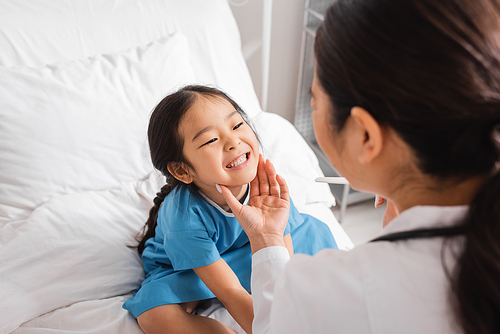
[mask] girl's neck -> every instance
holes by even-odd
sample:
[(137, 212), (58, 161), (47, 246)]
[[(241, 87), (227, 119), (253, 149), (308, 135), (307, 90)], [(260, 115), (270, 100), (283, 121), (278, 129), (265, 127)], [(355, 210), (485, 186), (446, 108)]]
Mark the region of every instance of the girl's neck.
[[(198, 189), (201, 191), (209, 198), (218, 205), (225, 211), (229, 211), (230, 209), (226, 202), (221, 193), (220, 194), (214, 186), (212, 190), (211, 188), (205, 189)], [(245, 195), (249, 186), (247, 183), (243, 185), (231, 187), (227, 187), (232, 193), (235, 197), (237, 199), (240, 201)]]

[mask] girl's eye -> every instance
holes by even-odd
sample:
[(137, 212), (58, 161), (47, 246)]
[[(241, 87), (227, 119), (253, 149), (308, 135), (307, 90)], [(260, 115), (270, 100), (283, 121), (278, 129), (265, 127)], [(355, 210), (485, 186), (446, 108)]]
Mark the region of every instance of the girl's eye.
[(202, 147), (206, 145), (210, 144), (218, 140), (216, 139), (218, 138), (214, 138), (210, 140), (203, 144)]
[(238, 129), (240, 127), (244, 124), (244, 122), (240, 122), (240, 123), (236, 125), (233, 129), (234, 130)]

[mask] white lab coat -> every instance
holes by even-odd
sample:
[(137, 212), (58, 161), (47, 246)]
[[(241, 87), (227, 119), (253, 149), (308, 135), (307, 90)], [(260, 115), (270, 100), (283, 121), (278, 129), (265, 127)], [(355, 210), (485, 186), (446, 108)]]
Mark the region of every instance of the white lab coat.
[[(415, 333), (459, 333), (448, 302), (449, 286), (441, 258), (443, 238), (405, 240), (394, 242), (377, 242), (361, 245), (348, 252), (330, 249), (321, 251), (314, 257), (298, 254), (290, 258), (285, 247), (269, 247), (256, 252), (253, 257), (252, 282), (252, 292), (255, 316), (253, 326), (253, 334), (270, 333), (350, 333), (408, 334)], [(453, 225), (467, 213), (468, 206), (445, 207), (421, 206), (406, 210), (385, 227), (382, 234), (387, 234), (421, 228)], [(452, 270), (455, 259), (447, 246), (444, 260)], [(461, 236), (451, 243), (454, 252), (460, 251), (463, 241)]]

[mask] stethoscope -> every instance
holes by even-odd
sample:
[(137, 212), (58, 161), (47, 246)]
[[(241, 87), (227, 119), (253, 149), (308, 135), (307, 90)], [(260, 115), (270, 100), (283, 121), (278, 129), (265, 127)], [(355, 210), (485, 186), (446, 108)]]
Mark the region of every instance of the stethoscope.
[(465, 234), (465, 226), (453, 226), (455, 227), (437, 228), (425, 228), (399, 232), (383, 235), (372, 240), (370, 242), (388, 241), (393, 242), (403, 240), (414, 239), (418, 239), (440, 237), (444, 237), (455, 236)]

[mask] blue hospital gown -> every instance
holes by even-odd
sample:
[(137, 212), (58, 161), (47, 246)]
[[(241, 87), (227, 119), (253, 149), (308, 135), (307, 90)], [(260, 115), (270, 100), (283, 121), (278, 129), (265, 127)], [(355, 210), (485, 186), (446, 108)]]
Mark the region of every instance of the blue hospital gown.
[[(248, 237), (232, 213), (226, 212), (202, 193), (193, 193), (185, 186), (178, 186), (166, 197), (159, 210), (155, 236), (147, 241), (142, 256), (146, 277), (141, 286), (130, 299), (122, 305), (136, 317), (148, 309), (162, 305), (209, 299), (215, 297), (192, 269), (211, 264), (223, 258), (233, 270), (246, 290), (250, 291), (251, 257), (251, 250)], [(284, 235), (291, 233), (295, 253), (303, 253), (312, 255), (324, 248), (338, 248), (327, 225), (311, 216), (299, 213), (291, 201), (289, 219)], [(248, 202), (248, 192), (244, 203)]]

